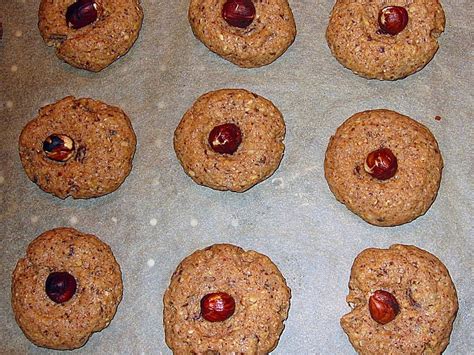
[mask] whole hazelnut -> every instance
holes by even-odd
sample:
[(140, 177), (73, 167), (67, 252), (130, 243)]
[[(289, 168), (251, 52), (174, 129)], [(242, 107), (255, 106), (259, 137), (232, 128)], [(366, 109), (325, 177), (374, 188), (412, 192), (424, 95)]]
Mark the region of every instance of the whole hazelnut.
[(67, 272), (51, 272), (47, 278), (45, 284), (45, 291), (49, 298), (56, 303), (62, 303), (66, 302), (72, 298), (76, 291), (77, 285), (75, 278)]
[(398, 167), (397, 159), (390, 149), (386, 148), (382, 148), (369, 153), (365, 161), (364, 166), (365, 171), (373, 177), (380, 180), (385, 180), (389, 179), (395, 175)]
[(66, 15), (66, 20), (68, 25), (74, 29), (78, 29), (86, 26), (96, 21), (98, 16), (97, 5), (94, 0), (78, 0), (67, 8)]
[(201, 314), (204, 319), (211, 322), (216, 322), (223, 321), (229, 318), (234, 314), (235, 310), (235, 302), (232, 296), (226, 293), (222, 292), (218, 292), (205, 295), (201, 300)]
[(241, 28), (245, 28), (249, 26), (253, 21), (256, 14), (256, 10), (252, 0), (227, 0), (224, 5), (222, 11), (222, 16), (227, 23), (232, 26)]
[(397, 6), (388, 6), (381, 9), (379, 13), (378, 20), (381, 32), (392, 35), (396, 35), (404, 30), (408, 23), (408, 14), (407, 10), (403, 7)]
[(386, 324), (394, 320), (399, 313), (400, 309), (399, 305), (395, 297), (389, 292), (382, 290), (377, 290), (370, 296), (369, 301), (369, 311), (371, 316), (373, 320), (380, 324)]
[(43, 150), (48, 158), (52, 160), (60, 162), (64, 162), (68, 160), (73, 156), (75, 147), (74, 142), (69, 136), (60, 134), (53, 134), (48, 136), (43, 143)]
[(216, 152), (222, 154), (233, 154), (238, 148), (242, 141), (242, 134), (240, 128), (236, 125), (232, 123), (227, 123), (215, 127), (212, 129), (208, 137), (208, 142), (212, 149)]

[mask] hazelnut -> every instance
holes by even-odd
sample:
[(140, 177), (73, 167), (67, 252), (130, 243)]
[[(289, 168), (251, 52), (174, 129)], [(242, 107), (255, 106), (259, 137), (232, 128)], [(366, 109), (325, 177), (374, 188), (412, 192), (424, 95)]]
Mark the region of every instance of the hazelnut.
[(377, 290), (370, 296), (369, 301), (369, 309), (371, 317), (379, 324), (386, 324), (392, 321), (399, 314), (400, 310), (399, 304), (394, 296), (389, 292), (382, 290)]
[(201, 313), (202, 317), (208, 321), (212, 322), (216, 322), (223, 321), (229, 318), (234, 314), (235, 310), (235, 302), (232, 296), (226, 293), (222, 292), (217, 292), (205, 295), (201, 300)]
[(404, 30), (408, 23), (408, 14), (407, 10), (403, 7), (397, 6), (388, 6), (381, 9), (379, 13), (378, 20), (381, 32), (386, 34), (395, 35), (399, 33)]
[(97, 5), (94, 0), (78, 0), (67, 8), (66, 15), (66, 20), (68, 25), (74, 29), (79, 29), (88, 25), (96, 21), (98, 16)]
[(232, 26), (241, 28), (245, 28), (249, 26), (253, 21), (256, 14), (256, 10), (252, 0), (227, 0), (224, 5), (222, 11), (222, 16), (227, 23)]
[(242, 141), (242, 134), (240, 128), (236, 125), (232, 123), (227, 123), (214, 127), (211, 131), (208, 138), (208, 142), (212, 149), (216, 152), (222, 154), (233, 154), (238, 148)]
[(373, 177), (380, 180), (385, 180), (389, 179), (394, 176), (397, 170), (398, 166), (397, 159), (390, 149), (386, 148), (382, 148), (371, 152), (367, 157), (364, 166), (365, 171)]
[(53, 134), (47, 137), (43, 143), (43, 150), (48, 158), (52, 160), (60, 162), (64, 162), (68, 160), (73, 156), (74, 152), (74, 141), (69, 137), (65, 135), (59, 134)]
[(49, 298), (56, 303), (62, 303), (66, 302), (72, 298), (76, 291), (77, 286), (75, 278), (67, 272), (53, 272), (49, 274), (46, 280), (45, 287), (45, 291)]

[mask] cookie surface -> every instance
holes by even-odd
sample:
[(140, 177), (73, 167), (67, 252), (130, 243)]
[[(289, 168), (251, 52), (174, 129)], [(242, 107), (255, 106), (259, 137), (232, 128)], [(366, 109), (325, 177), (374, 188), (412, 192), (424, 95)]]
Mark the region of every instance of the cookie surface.
[[(458, 307), (457, 294), (447, 269), (440, 260), (433, 255), (417, 247), (404, 245), (393, 245), (388, 249), (366, 249), (358, 255), (353, 264), (349, 284), (350, 292), (346, 299), (353, 310), (341, 318), (341, 325), (359, 354), (440, 354), (447, 346)], [(391, 293), (396, 299), (400, 308), (399, 314), (390, 322), (383, 325), (376, 322), (371, 317), (368, 306), (369, 298), (374, 292), (381, 289)]]
[[(178, 158), (186, 173), (197, 183), (219, 190), (229, 190), (239, 192), (246, 190), (270, 176), (278, 167), (283, 156), (284, 146), (285, 124), (281, 113), (269, 100), (248, 91), (240, 89), (224, 89), (202, 95), (184, 115), (175, 132), (174, 139), (174, 147)], [(242, 133), (242, 142), (234, 154), (221, 154), (214, 151), (207, 140), (213, 128), (226, 123), (232, 123), (238, 126)]]
[(65, 15), (69, 6), (75, 3), (75, 0), (42, 0), (39, 9), (39, 19), (38, 26), (41, 34), (47, 45), (55, 47), (57, 56), (73, 66), (95, 72), (100, 71), (128, 52), (137, 38), (142, 24), (143, 14), (139, 0), (95, 0), (98, 16), (96, 21), (82, 28), (74, 29), (68, 26)]
[[(289, 308), (290, 292), (283, 277), (278, 269), (269, 258), (254, 251), (246, 251), (230, 244), (218, 244), (195, 252), (182, 261), (172, 276), (170, 284), (164, 296), (164, 321), (166, 342), (175, 354), (201, 353), (214, 353), (227, 354), (231, 353), (264, 354), (275, 348), (284, 327), (283, 322), (287, 317)], [(209, 322), (201, 317), (200, 301), (206, 295), (215, 292), (226, 292), (235, 299), (235, 313), (229, 318), (220, 322)]]
[[(129, 119), (121, 109), (88, 98), (78, 99), (67, 97), (57, 102), (39, 109), (39, 115), (25, 126), (19, 138), (19, 153), (24, 168), (29, 178), (45, 191), (61, 198), (71, 196), (75, 198), (87, 198), (101, 196), (116, 190), (130, 173), (136, 145), (136, 138)], [(72, 157), (64, 162), (54, 161), (47, 156), (43, 148), (44, 141), (51, 135), (66, 135), (74, 141), (74, 152)]]
[[(28, 247), (26, 257), (19, 260), (12, 276), (12, 307), (18, 324), (28, 339), (38, 346), (56, 349), (73, 349), (83, 346), (93, 332), (97, 332), (108, 326), (114, 315), (122, 297), (122, 282), (120, 269), (109, 246), (93, 235), (85, 234), (71, 228), (58, 228), (46, 232), (37, 237)], [(45, 293), (45, 285), (48, 275), (53, 272), (69, 272), (77, 281), (77, 290), (71, 299), (63, 303), (56, 303)]]
[(259, 1), (252, 1), (255, 8), (255, 17), (251, 24), (244, 28), (235, 27), (226, 22), (222, 15), (223, 7), (227, 0), (191, 0), (189, 5), (188, 18), (194, 34), (209, 49), (227, 60), (241, 67), (249, 68), (263, 66), (269, 64), (281, 56), (294, 41), (296, 34), (296, 27), (292, 12), (287, 0)]
[[(436, 140), (428, 128), (406, 116), (387, 110), (372, 110), (355, 114), (343, 123), (331, 138), (328, 146), (324, 165), (326, 179), (331, 190), (337, 199), (353, 212), (371, 224), (382, 226), (393, 226), (409, 222), (426, 212), (434, 201), (440, 184), (443, 162)], [(394, 177), (384, 181), (374, 178), (364, 170), (364, 164), (368, 154), (383, 147), (390, 149), (397, 158), (398, 168)]]
[(433, 57), (438, 49), (438, 38), (444, 30), (445, 18), (443, 8), (438, 0), (412, 0), (392, 1), (390, 5), (404, 6), (408, 13), (408, 23), (403, 31), (395, 35), (381, 33), (378, 21), (379, 11), (387, 5), (386, 0), (361, 0), (357, 1), (347, 0), (337, 0), (332, 11), (326, 34), (327, 41), (332, 53), (340, 63), (357, 74), (369, 79), (392, 80), (403, 78), (423, 68)]

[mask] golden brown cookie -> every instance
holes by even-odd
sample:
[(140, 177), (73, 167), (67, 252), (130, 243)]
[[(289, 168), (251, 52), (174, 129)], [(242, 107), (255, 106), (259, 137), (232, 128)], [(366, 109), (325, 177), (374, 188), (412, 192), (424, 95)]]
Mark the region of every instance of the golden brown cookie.
[(448, 271), (441, 261), (431, 254), (414, 246), (402, 245), (393, 245), (388, 249), (366, 249), (357, 256), (352, 267), (349, 285), (350, 290), (347, 301), (353, 310), (341, 318), (341, 325), (358, 354), (441, 354), (448, 344), (453, 324), (458, 308), (457, 294)]
[(25, 126), (19, 138), (19, 153), (24, 168), (29, 178), (45, 191), (63, 199), (69, 196), (76, 198), (88, 198), (101, 196), (116, 190), (130, 173), (136, 145), (136, 138), (129, 119), (121, 109), (87, 98), (79, 99), (69, 96), (53, 104), (48, 105), (40, 109), (39, 115)]
[[(369, 223), (380, 226), (393, 226), (409, 222), (426, 212), (434, 201), (440, 184), (443, 162), (436, 140), (428, 128), (408, 117), (390, 110), (372, 110), (355, 114), (343, 123), (331, 138), (327, 148), (324, 166), (326, 179), (330, 188), (337, 200)], [(388, 150), (395, 156), (396, 164), (384, 153)], [(375, 159), (370, 159), (376, 152), (381, 154)], [(393, 172), (393, 176), (382, 176), (388, 172)], [(388, 162), (393, 163), (384, 166)]]
[(271, 63), (283, 54), (293, 42), (296, 35), (296, 27), (292, 12), (287, 0), (260, 1), (254, 0), (190, 0), (188, 16), (193, 32), (198, 39), (212, 51), (229, 61), (241, 67), (250, 68), (263, 66)]
[(186, 173), (197, 183), (219, 190), (244, 191), (267, 178), (276, 170), (283, 156), (284, 146), (285, 124), (281, 113), (269, 100), (248, 91), (240, 89), (223, 89), (202, 95), (185, 114), (175, 131), (174, 140), (174, 147), (178, 158)]
[(137, 38), (142, 24), (143, 14), (139, 0), (42, 0), (39, 9), (39, 29), (42, 36), (47, 45), (55, 47), (57, 56), (73, 66), (91, 71), (97, 72), (103, 69), (128, 52)]
[(12, 276), (12, 307), (18, 324), (28, 339), (38, 346), (56, 349), (75, 349), (84, 345), (92, 333), (97, 332), (108, 326), (115, 314), (122, 297), (122, 282), (120, 269), (109, 246), (93, 235), (85, 234), (71, 228), (58, 228), (46, 232), (37, 237), (28, 247), (26, 257), (19, 260)]
[[(388, 2), (384, 0), (337, 0), (332, 11), (326, 34), (327, 41), (332, 53), (340, 63), (357, 74), (369, 79), (392, 80), (403, 78), (423, 68), (433, 57), (438, 49), (438, 38), (444, 30), (445, 22), (445, 15), (439, 0), (400, 0)], [(393, 6), (399, 7), (394, 11)], [(392, 8), (387, 10), (389, 4)]]
[(246, 251), (230, 244), (218, 244), (195, 252), (180, 263), (173, 275), (169, 286), (164, 296), (164, 321), (166, 342), (175, 354), (206, 353), (235, 354), (266, 354), (275, 348), (284, 327), (283, 322), (287, 317), (289, 308), (290, 290), (287, 286), (285, 280), (276, 266), (268, 257), (254, 251)]

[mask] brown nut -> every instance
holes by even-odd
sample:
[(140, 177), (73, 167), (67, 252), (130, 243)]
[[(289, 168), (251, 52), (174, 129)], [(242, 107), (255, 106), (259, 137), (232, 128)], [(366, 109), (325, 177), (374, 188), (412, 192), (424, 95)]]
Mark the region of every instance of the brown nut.
[(64, 162), (70, 159), (74, 155), (74, 151), (75, 147), (74, 142), (69, 136), (60, 134), (53, 134), (47, 137), (43, 143), (43, 150), (48, 158), (52, 160), (60, 162)]
[(385, 180), (389, 179), (395, 175), (398, 167), (397, 159), (390, 149), (386, 148), (382, 148), (369, 153), (364, 163), (364, 170), (373, 177), (380, 180)]
[(380, 324), (386, 324), (394, 320), (399, 313), (400, 309), (399, 305), (395, 297), (389, 292), (382, 290), (376, 290), (373, 294), (369, 299), (369, 311), (371, 316), (373, 320)]
[(404, 30), (408, 23), (408, 14), (407, 10), (403, 7), (397, 6), (387, 6), (380, 10), (378, 20), (380, 28), (380, 32), (385, 34), (396, 35)]
[(235, 310), (235, 302), (232, 296), (224, 292), (217, 292), (215, 293), (211, 293), (204, 296), (201, 301), (201, 314), (203, 318), (210, 322), (218, 322), (223, 321), (229, 318), (234, 314)]
[(67, 8), (66, 15), (66, 20), (68, 25), (74, 29), (79, 29), (88, 25), (96, 21), (98, 17), (98, 7), (94, 0), (78, 0)]

